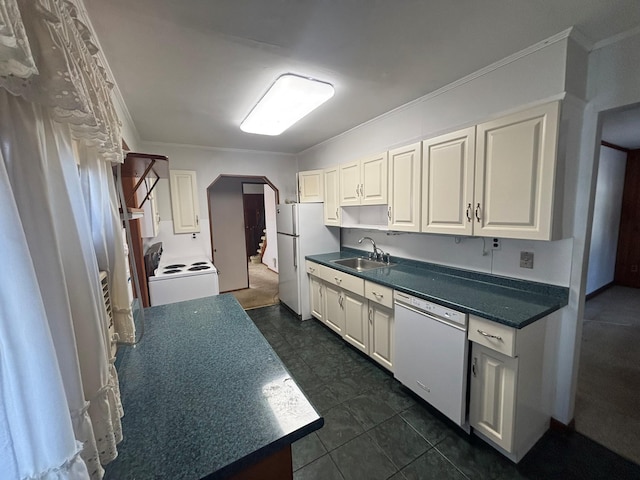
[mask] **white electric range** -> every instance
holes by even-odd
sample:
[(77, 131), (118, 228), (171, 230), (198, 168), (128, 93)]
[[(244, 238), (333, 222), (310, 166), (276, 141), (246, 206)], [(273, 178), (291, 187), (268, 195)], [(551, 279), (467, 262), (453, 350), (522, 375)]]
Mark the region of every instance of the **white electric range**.
[(201, 255), (191, 256), (170, 256), (161, 252), (151, 266), (154, 274), (148, 276), (148, 286), (151, 306), (161, 305), (215, 295), (219, 294), (219, 286), (217, 269), (207, 257)]

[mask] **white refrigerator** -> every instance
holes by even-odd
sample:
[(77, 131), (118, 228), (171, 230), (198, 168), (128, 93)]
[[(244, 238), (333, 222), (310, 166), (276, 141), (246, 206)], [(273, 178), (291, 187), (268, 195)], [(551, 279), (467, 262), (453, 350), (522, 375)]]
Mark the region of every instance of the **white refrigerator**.
[(310, 255), (340, 251), (340, 227), (328, 227), (324, 225), (323, 203), (303, 203), (301, 204), (278, 204), (276, 210), (279, 286), (279, 300), (304, 320), (311, 318), (309, 299), (309, 281), (305, 266), (305, 256)]

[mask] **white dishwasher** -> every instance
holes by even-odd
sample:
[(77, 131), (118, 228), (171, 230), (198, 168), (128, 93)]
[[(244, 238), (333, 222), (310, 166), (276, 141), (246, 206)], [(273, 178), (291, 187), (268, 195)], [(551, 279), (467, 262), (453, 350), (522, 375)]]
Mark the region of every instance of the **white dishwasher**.
[(396, 291), (394, 295), (395, 311), (395, 355), (394, 376), (403, 384), (468, 432), (469, 428), (466, 419), (468, 348), (467, 331), (467, 315), (431, 302)]

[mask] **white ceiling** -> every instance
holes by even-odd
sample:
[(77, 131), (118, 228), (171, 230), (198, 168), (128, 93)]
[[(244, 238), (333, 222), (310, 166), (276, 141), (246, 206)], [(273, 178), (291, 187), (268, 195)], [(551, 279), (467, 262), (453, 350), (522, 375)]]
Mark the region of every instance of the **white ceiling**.
[[(141, 140), (218, 147), (296, 153), (573, 26), (594, 43), (640, 25), (640, 4), (635, 0), (233, 0), (84, 0), (92, 23)], [(242, 133), (238, 125), (275, 79), (287, 71), (331, 82), (337, 90), (334, 98), (277, 138)]]

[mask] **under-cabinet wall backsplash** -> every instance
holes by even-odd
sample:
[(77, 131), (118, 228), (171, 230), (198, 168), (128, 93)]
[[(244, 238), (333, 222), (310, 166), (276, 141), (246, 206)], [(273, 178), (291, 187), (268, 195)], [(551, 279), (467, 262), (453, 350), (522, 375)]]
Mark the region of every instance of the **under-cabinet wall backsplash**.
[[(342, 246), (364, 250), (372, 249), (370, 243), (358, 244), (358, 239), (365, 235), (373, 238), (379, 247), (393, 256), (402, 257), (476, 271), (546, 283), (562, 286), (569, 286), (573, 240), (567, 239), (556, 241), (539, 241), (508, 239), (500, 239), (500, 250), (492, 250), (492, 238), (474, 237), (459, 237), (443, 235), (390, 232), (371, 230), (342, 228)], [(520, 255), (522, 251), (534, 253), (533, 269), (520, 268)]]
[(209, 220), (200, 218), (200, 225), (201, 229), (199, 233), (193, 234), (179, 234), (177, 235), (173, 233), (173, 223), (172, 219), (160, 221), (159, 232), (155, 238), (147, 238), (143, 239), (143, 245), (145, 250), (152, 244), (158, 242), (163, 242), (163, 250), (167, 258), (180, 256), (185, 257), (203, 255), (211, 259), (211, 244), (210, 237)]

